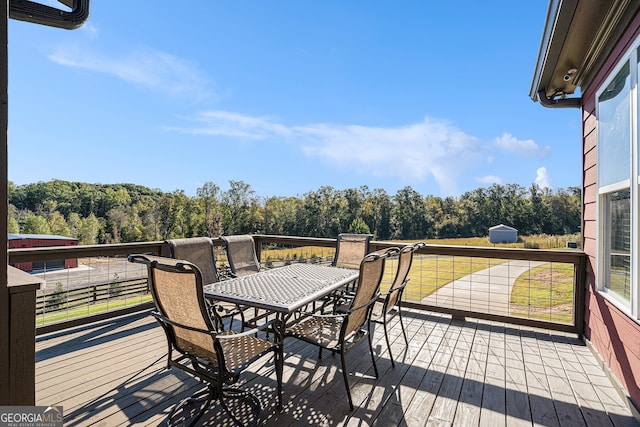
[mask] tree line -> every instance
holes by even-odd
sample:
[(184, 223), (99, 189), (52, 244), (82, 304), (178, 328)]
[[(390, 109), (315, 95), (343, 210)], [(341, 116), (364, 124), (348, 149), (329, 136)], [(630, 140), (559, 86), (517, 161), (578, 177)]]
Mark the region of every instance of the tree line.
[(9, 182), (9, 233), (52, 234), (77, 238), (81, 244), (123, 243), (209, 235), (214, 236), (250, 233), (334, 238), (340, 232), (371, 233), (378, 240), (403, 240), (486, 236), (490, 226), (505, 224), (516, 228), (521, 235), (578, 233), (581, 226), (581, 191), (578, 186), (554, 191), (532, 184), (528, 189), (516, 184), (498, 185), (476, 189), (457, 197), (423, 196), (408, 186), (391, 195), (383, 189), (370, 189), (366, 186), (340, 190), (327, 185), (298, 197), (258, 197), (250, 185), (242, 181), (229, 181), (229, 189), (223, 192), (217, 184), (208, 181), (198, 189), (195, 197), (189, 197), (181, 190), (166, 192), (133, 184), (94, 184), (54, 180), (17, 186)]

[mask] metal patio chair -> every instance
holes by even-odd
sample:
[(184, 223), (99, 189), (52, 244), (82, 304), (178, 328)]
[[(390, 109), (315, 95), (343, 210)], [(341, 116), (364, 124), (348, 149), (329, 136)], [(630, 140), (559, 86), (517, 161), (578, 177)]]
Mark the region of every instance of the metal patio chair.
[(337, 236), (335, 255), (331, 265), (337, 267), (358, 269), (363, 258), (370, 250), (370, 242), (373, 235), (367, 234), (352, 234), (342, 233)]
[[(222, 407), (237, 425), (244, 425), (247, 414), (243, 412), (245, 418), (241, 421), (226, 404), (228, 399), (246, 399), (252, 411), (254, 424), (259, 421), (259, 415), (262, 409), (259, 400), (249, 392), (230, 386), (239, 381), (240, 375), (249, 365), (271, 352), (274, 353), (277, 381), (278, 407), (282, 407), (282, 364), (279, 358), (279, 346), (273, 343), (253, 336), (259, 329), (242, 332), (224, 331), (218, 328), (219, 323), (211, 319), (211, 314), (217, 315), (209, 310), (203, 294), (203, 278), (200, 269), (194, 264), (186, 261), (170, 258), (139, 255), (129, 255), (129, 262), (145, 264), (148, 268), (149, 283), (156, 309), (152, 314), (162, 326), (166, 335), (168, 346), (168, 369), (175, 367), (188, 373), (205, 383), (207, 387), (179, 403), (172, 411), (168, 418), (169, 423), (175, 420), (192, 425), (198, 421), (213, 401), (219, 400)], [(203, 399), (205, 403), (198, 409), (193, 410), (187, 409)], [(181, 412), (187, 414), (176, 419)]]
[(248, 235), (234, 235), (230, 236), (220, 236), (225, 243), (228, 261), (232, 276), (237, 277), (256, 273), (260, 271), (261, 266), (257, 257), (254, 240), (252, 236)]
[(367, 339), (376, 378), (379, 377), (372, 346), (370, 317), (373, 306), (379, 294), (379, 288), (385, 269), (385, 260), (389, 254), (370, 253), (361, 260), (357, 291), (346, 312), (326, 315), (310, 313), (309, 316), (285, 331), (285, 337), (293, 337), (319, 347), (319, 357), (321, 358), (323, 348), (340, 354), (343, 378), (347, 392), (350, 409), (354, 409), (349, 383), (345, 357), (348, 352), (364, 340)]
[(393, 258), (397, 258), (397, 267), (395, 276), (393, 281), (387, 292), (383, 295), (384, 301), (375, 305), (372, 314), (372, 321), (383, 325), (384, 329), (385, 337), (392, 366), (395, 366), (388, 334), (388, 324), (390, 320), (397, 316), (399, 320), (406, 345), (408, 346), (408, 341), (401, 313), (401, 302), (403, 293), (409, 280), (408, 275), (412, 264), (414, 252), (420, 248), (426, 245), (422, 242), (411, 245), (404, 246), (393, 254)]
[[(369, 234), (359, 234), (341, 233), (337, 235), (336, 244), (336, 248), (333, 261), (331, 265), (335, 267), (358, 269), (362, 260), (370, 251), (370, 241), (373, 236)], [(346, 285), (325, 300), (323, 306), (324, 308), (329, 302), (336, 303), (343, 295), (353, 294), (356, 281)]]
[[(167, 240), (170, 250), (172, 258), (177, 259), (185, 260), (197, 265), (201, 272), (204, 285), (219, 282), (219, 277), (214, 255), (214, 246), (212, 240), (208, 237), (192, 237), (177, 239)], [(240, 315), (242, 329), (245, 323), (244, 309), (235, 304), (214, 300), (209, 300), (213, 309), (216, 310), (216, 317), (222, 319), (229, 318), (229, 328), (231, 329), (233, 325), (233, 320), (236, 315)]]

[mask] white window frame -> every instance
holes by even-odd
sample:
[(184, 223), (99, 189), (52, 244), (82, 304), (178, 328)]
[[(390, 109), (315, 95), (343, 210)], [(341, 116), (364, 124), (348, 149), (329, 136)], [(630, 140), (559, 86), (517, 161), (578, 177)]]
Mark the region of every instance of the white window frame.
[[(600, 96), (628, 61), (630, 69), (630, 92), (629, 96), (630, 108), (630, 173), (629, 178), (612, 184), (600, 187), (598, 173), (596, 178), (597, 192), (596, 200), (597, 212), (597, 243), (596, 254), (597, 264), (596, 287), (604, 297), (634, 320), (639, 321), (640, 306), (638, 269), (640, 252), (638, 235), (640, 231), (639, 226), (640, 207), (638, 203), (640, 192), (640, 172), (638, 152), (639, 148), (638, 131), (640, 108), (638, 94), (638, 81), (640, 77), (640, 55), (637, 51), (640, 47), (640, 37), (638, 37), (598, 89), (595, 95), (596, 117), (599, 117)], [(608, 223), (607, 207), (603, 200), (610, 193), (626, 189), (630, 191), (631, 228), (630, 245), (630, 300), (626, 301), (614, 292), (608, 292), (607, 281), (609, 276), (610, 250), (610, 236), (605, 227)], [(600, 161), (600, 141), (597, 141), (596, 149), (599, 167)], [(598, 128), (596, 134), (599, 139)]]

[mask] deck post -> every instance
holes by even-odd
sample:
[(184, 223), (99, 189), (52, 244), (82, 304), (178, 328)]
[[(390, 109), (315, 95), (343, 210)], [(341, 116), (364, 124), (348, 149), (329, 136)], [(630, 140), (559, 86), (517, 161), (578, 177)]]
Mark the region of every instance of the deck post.
[(0, 56), (2, 57), (0, 69), (0, 197), (2, 201), (0, 207), (0, 248), (0, 405), (8, 404), (12, 388), (9, 363), (10, 357), (10, 313), (8, 279), (7, 273), (8, 257), (7, 241), (8, 198), (8, 163), (7, 159), (8, 153), (7, 143), (8, 117), (8, 23), (8, 0), (1, 0), (0, 33)]

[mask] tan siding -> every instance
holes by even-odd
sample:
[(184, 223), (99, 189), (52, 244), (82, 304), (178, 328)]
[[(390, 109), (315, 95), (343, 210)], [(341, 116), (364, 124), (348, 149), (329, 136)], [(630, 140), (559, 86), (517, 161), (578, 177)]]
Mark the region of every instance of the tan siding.
[(597, 190), (595, 185), (590, 185), (584, 188), (584, 195), (583, 195), (585, 203), (590, 202), (595, 202), (596, 198)]
[[(596, 219), (597, 213), (596, 204), (597, 203), (594, 202), (590, 203), (585, 203), (584, 208), (584, 220), (595, 221)], [(591, 236), (594, 237), (596, 236)]]
[(591, 152), (595, 152), (596, 150), (597, 134), (594, 129), (591, 133), (587, 134), (585, 134), (585, 138), (583, 140), (583, 146), (584, 150), (583, 151), (584, 155), (585, 155)]
[[(591, 145), (585, 144), (585, 148), (586, 148), (590, 149), (595, 147), (595, 143), (596, 117), (595, 112), (590, 112), (590, 113), (583, 115), (583, 129), (585, 136), (593, 136), (592, 143)], [(587, 150), (585, 149), (585, 153)]]
[[(594, 185), (596, 184), (596, 180), (597, 176), (596, 169), (595, 165), (587, 169), (585, 166), (585, 168), (583, 180), (585, 186)], [(585, 201), (585, 203), (589, 202), (593, 202), (591, 200), (589, 201)]]
[(585, 236), (593, 237), (596, 236), (596, 221), (585, 221), (584, 223), (584, 227), (583, 232)]
[(584, 241), (584, 252), (588, 254), (588, 255), (595, 254), (596, 243), (594, 239), (589, 238), (585, 238)]

